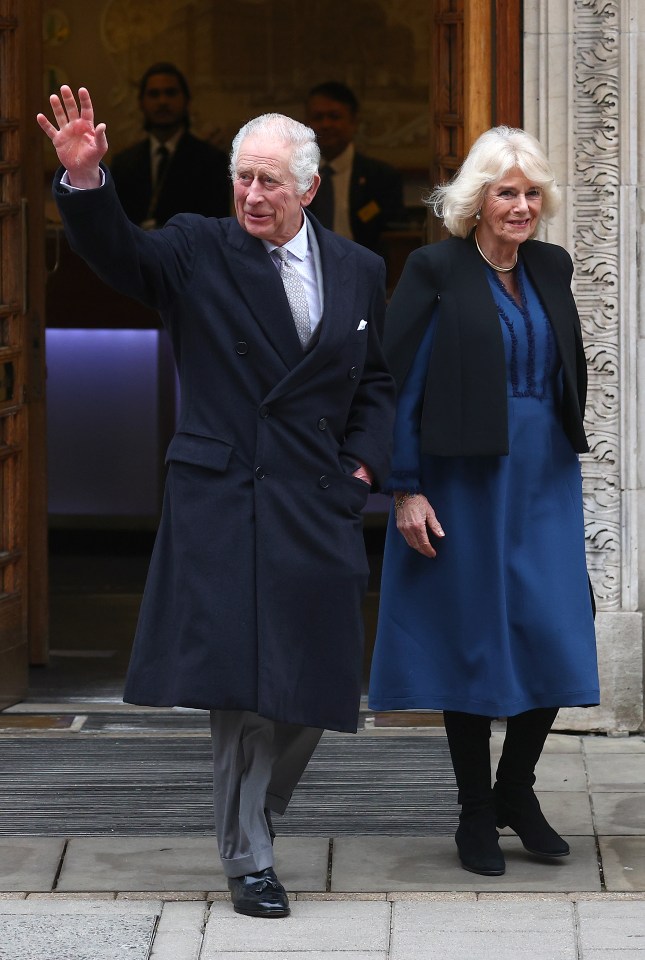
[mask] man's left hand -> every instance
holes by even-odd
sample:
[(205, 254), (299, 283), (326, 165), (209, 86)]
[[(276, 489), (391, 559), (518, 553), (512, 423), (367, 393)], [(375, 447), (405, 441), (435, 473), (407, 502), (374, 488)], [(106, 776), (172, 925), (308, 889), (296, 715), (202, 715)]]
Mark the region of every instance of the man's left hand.
[(371, 486), (373, 482), (373, 475), (370, 469), (365, 464), (360, 464), (358, 468), (353, 472), (352, 476), (363, 481)]

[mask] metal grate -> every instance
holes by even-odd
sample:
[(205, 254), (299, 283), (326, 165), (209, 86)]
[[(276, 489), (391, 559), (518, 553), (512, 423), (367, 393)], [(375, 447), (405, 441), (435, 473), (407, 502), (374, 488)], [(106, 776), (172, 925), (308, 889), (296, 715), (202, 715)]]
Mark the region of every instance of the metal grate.
[[(87, 737), (67, 734), (53, 737), (7, 737), (0, 739), (0, 836), (46, 835), (51, 836), (204, 834), (212, 832), (210, 740), (203, 736)], [(327, 734), (322, 740), (284, 818), (277, 822), (279, 834), (294, 836), (331, 836), (373, 834), (438, 836), (453, 834), (457, 822), (456, 793), (447, 743), (444, 737), (408, 736), (359, 736)]]

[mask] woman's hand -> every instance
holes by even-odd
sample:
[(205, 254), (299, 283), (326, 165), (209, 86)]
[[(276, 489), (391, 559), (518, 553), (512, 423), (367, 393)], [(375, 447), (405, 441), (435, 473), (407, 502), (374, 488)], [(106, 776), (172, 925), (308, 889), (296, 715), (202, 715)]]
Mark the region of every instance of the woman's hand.
[(37, 122), (52, 142), (55, 148), (60, 162), (67, 170), (69, 182), (72, 186), (86, 189), (100, 186), (101, 182), (99, 163), (107, 151), (106, 126), (103, 122), (94, 127), (94, 114), (90, 95), (86, 88), (80, 87), (78, 93), (78, 106), (72, 90), (64, 84), (61, 88), (61, 96), (53, 95), (49, 98), (58, 128), (51, 123), (42, 113), (37, 115)]
[(429, 532), (442, 539), (445, 534), (435, 514), (434, 510), (427, 499), (422, 493), (407, 496), (396, 510), (396, 517), (397, 527), (409, 546), (425, 556), (432, 558), (436, 557), (436, 551), (429, 539)]

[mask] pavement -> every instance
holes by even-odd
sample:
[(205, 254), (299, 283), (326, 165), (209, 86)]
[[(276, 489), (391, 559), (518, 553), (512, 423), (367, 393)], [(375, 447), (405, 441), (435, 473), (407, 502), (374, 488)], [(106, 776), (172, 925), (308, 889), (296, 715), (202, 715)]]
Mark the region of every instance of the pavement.
[[(291, 897), (291, 917), (269, 921), (236, 916), (231, 907), (212, 836), (38, 836), (21, 834), (19, 822), (11, 835), (0, 836), (0, 960), (333, 960), (612, 960), (645, 960), (645, 736), (615, 737), (552, 733), (537, 770), (536, 789), (546, 815), (571, 844), (571, 856), (557, 863), (544, 863), (527, 854), (515, 836), (505, 829), (501, 842), (508, 861), (504, 877), (486, 878), (465, 872), (458, 863), (453, 836), (282, 836), (276, 840), (276, 868)], [(3, 729), (3, 718), (47, 713), (43, 705), (28, 704), (0, 714), (0, 757), (3, 736), (45, 737), (53, 734), (41, 726)], [(387, 738), (397, 731), (377, 728), (368, 721), (358, 736)], [(442, 728), (405, 728), (405, 735), (442, 736)], [(500, 753), (502, 728), (493, 733), (493, 760)], [(397, 796), (392, 796), (392, 817), (396, 816)]]

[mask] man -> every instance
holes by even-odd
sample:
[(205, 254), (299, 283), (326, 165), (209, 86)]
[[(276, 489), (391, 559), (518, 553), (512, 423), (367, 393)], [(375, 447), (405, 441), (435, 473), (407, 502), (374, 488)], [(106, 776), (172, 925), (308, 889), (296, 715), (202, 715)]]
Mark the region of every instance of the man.
[(186, 79), (173, 63), (160, 62), (148, 68), (140, 80), (138, 100), (147, 134), (146, 139), (116, 154), (111, 165), (111, 171), (121, 202), (128, 217), (135, 223), (149, 229), (159, 227), (175, 214), (183, 212), (201, 213), (206, 216), (227, 216), (229, 212), (229, 185), (226, 153), (189, 132), (190, 91)]
[(378, 334), (384, 311), (384, 265), (374, 254), (324, 229), (304, 212), (317, 190), (319, 153), (312, 130), (289, 118), (272, 113), (248, 122), (234, 139), (231, 158), (236, 218), (220, 220), (181, 214), (160, 230), (145, 232), (128, 222), (118, 202), (109, 171), (99, 165), (108, 148), (104, 123), (96, 126), (89, 92), (79, 89), (80, 110), (68, 86), (50, 100), (58, 128), (39, 113), (38, 122), (53, 142), (65, 171), (59, 169), (53, 187), (71, 244), (106, 281), (159, 310), (173, 342), (183, 392), (179, 428), (170, 445), (163, 511), (143, 600), (124, 697), (139, 704), (210, 709), (213, 741), (216, 833), (235, 911), (255, 916), (286, 916), (289, 900), (273, 869), (271, 811), (282, 814), (324, 728), (356, 730), (362, 671), (361, 601), (367, 577), (360, 513), (373, 480), (379, 484), (386, 475), (393, 416), (393, 386), (383, 362)]
[(329, 81), (313, 87), (309, 92), (306, 102), (306, 121), (314, 129), (324, 162), (321, 168), (323, 182), (311, 205), (311, 210), (325, 226), (379, 253), (383, 253), (381, 235), (389, 224), (402, 220), (404, 213), (401, 175), (393, 167), (356, 151), (353, 142), (358, 126), (359, 103), (353, 92), (345, 84)]

